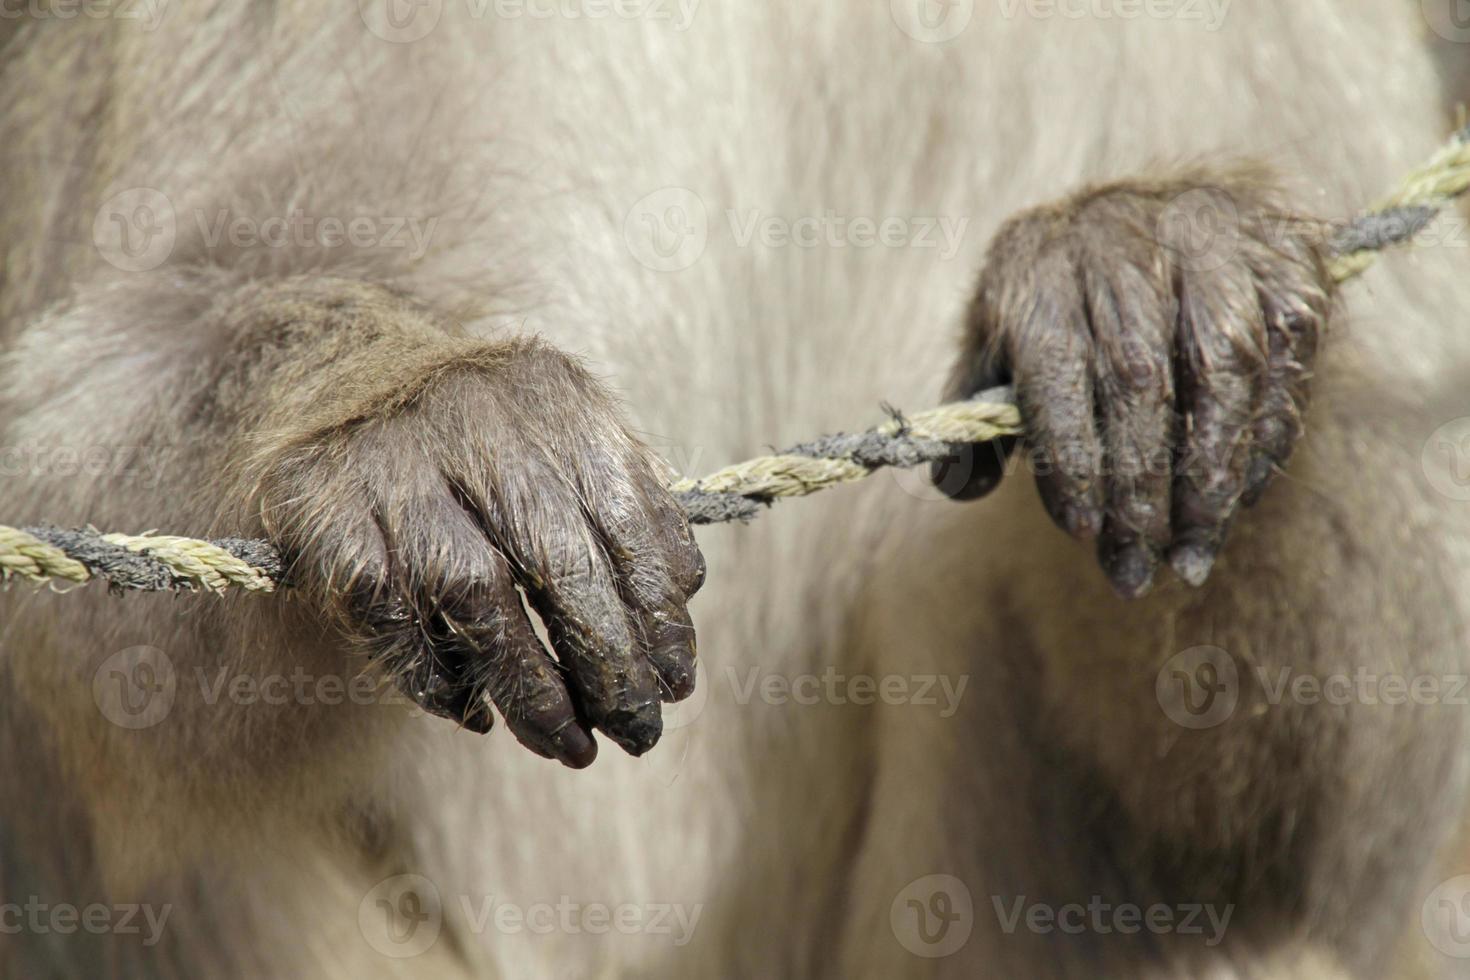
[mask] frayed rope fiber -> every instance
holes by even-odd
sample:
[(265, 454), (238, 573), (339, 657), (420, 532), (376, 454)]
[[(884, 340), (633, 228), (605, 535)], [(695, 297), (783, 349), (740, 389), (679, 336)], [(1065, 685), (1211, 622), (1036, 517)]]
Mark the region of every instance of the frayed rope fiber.
[[(669, 488), (694, 525), (749, 520), (776, 499), (810, 494), (840, 484), (861, 480), (882, 467), (909, 467), (951, 457), (953, 444), (975, 444), (1021, 433), (1021, 419), (1010, 388), (995, 388), (968, 399), (908, 416), (890, 409), (890, 420), (865, 432), (827, 436), (722, 469), (700, 479), (675, 481)], [(102, 533), (94, 528), (14, 527), (0, 525), (0, 582), (17, 578), (36, 583), (84, 583), (100, 577), (114, 590), (181, 591), (185, 590), (271, 592), (283, 583), (284, 560), (270, 542), (238, 539), (202, 540), (170, 536)], [(1331, 241), (1330, 275), (1340, 283), (1356, 278), (1369, 268), (1383, 249), (1408, 241), (1470, 187), (1470, 130), (1468, 126), (1401, 182), (1393, 192), (1369, 212), (1339, 228)]]

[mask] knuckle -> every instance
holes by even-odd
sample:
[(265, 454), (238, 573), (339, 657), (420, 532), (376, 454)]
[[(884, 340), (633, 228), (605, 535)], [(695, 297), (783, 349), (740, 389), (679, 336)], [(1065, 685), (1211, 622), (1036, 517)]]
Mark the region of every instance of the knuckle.
[(680, 584), (686, 594), (691, 596), (702, 588), (707, 578), (707, 563), (701, 550), (694, 544), (690, 542), (687, 547)]
[(1172, 373), (1167, 339), (1161, 336), (1157, 339), (1146, 337), (1133, 330), (1126, 330), (1121, 335), (1102, 339), (1104, 348), (1101, 361), (1123, 389), (1133, 393), (1159, 392), (1162, 396), (1170, 391)]
[(1138, 492), (1131, 492), (1123, 495), (1113, 506), (1113, 517), (1121, 526), (1138, 533), (1142, 533), (1157, 529), (1162, 524), (1167, 523), (1168, 515), (1167, 508), (1153, 498)]
[(489, 593), (472, 583), (454, 583), (436, 601), (436, 611), (442, 615), (446, 635), (444, 639), (465, 644), (478, 652), (507, 647), (511, 638), (511, 620), (506, 609)]
[(650, 515), (632, 493), (610, 494), (599, 506), (597, 518), (613, 547), (624, 551), (629, 547), (628, 542), (635, 541), (647, 534), (651, 521)]
[(406, 598), (391, 591), (383, 590), (370, 595), (350, 594), (347, 599), (351, 619), (373, 639), (385, 641), (414, 632), (420, 618), (417, 611)]
[(644, 609), (660, 609), (678, 601), (680, 591), (667, 566), (659, 559), (629, 563), (624, 570), (623, 586), (632, 605)]
[(559, 589), (580, 592), (589, 590), (600, 581), (595, 546), (585, 535), (568, 530), (557, 531), (545, 536), (539, 548), (540, 562), (546, 575)]
[(1206, 467), (1191, 475), (1189, 484), (1197, 509), (1207, 515), (1221, 515), (1232, 509), (1239, 497), (1242, 487), (1242, 474), (1233, 468), (1223, 467)]
[(1049, 453), (1054, 471), (1066, 483), (1081, 487), (1090, 486), (1098, 470), (1095, 449), (1081, 440), (1074, 439), (1060, 442), (1052, 446)]

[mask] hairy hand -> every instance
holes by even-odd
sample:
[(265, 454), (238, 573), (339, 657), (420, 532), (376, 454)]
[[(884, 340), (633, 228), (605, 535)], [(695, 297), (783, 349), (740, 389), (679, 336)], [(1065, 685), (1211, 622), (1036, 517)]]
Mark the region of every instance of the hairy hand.
[[(1026, 427), (1025, 439), (1043, 503), (1055, 522), (1079, 539), (1096, 539), (1101, 566), (1121, 596), (1135, 597), (1148, 591), (1162, 557), (1191, 585), (1204, 583), (1237, 508), (1255, 503), (1299, 436), (1310, 368), (1330, 310), (1332, 285), (1309, 225), (1291, 217), (1263, 175), (1239, 170), (1228, 174), (1191, 173), (1167, 181), (1115, 183), (1015, 217), (1000, 229), (991, 247), (969, 318), (963, 352), (946, 394), (959, 399), (996, 385), (1014, 384)], [(953, 498), (968, 499), (986, 494), (998, 484), (1014, 439), (994, 446), (968, 448), (934, 469), (934, 481)]]
[[(292, 582), (393, 676), (404, 691), (425, 709), (483, 733), (492, 727), (491, 703), (523, 745), (578, 769), (595, 758), (594, 728), (636, 756), (651, 748), (661, 735), (660, 700), (680, 700), (693, 690), (695, 641), (686, 601), (703, 582), (704, 564), (683, 514), (663, 488), (646, 451), (625, 429), (609, 396), (573, 360), (539, 343), (514, 342), (445, 361), (422, 374), (414, 391), (327, 431), (312, 431), (269, 461), (259, 494), (269, 532), (289, 556)], [(525, 604), (544, 622), (555, 658), (536, 636)]]

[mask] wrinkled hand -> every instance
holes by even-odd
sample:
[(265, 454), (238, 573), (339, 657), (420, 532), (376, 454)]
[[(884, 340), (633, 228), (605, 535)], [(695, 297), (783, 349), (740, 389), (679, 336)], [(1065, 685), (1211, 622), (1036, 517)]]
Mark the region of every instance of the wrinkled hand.
[[(661, 735), (660, 700), (681, 700), (693, 691), (695, 639), (686, 601), (701, 585), (705, 568), (686, 521), (653, 469), (648, 452), (626, 431), (610, 398), (573, 360), (540, 344), (517, 342), (496, 349), (496, 355), (444, 370), (404, 405), (307, 442), (276, 462), (266, 480), (262, 505), (271, 534), (292, 558), (292, 582), (394, 677), (402, 689), (422, 707), (480, 733), (491, 729), (493, 704), (523, 745), (579, 769), (596, 757), (595, 728), (636, 756), (651, 748)], [(555, 660), (536, 636), (520, 593), (547, 628)]]
[[(1056, 523), (1079, 539), (1096, 539), (1099, 562), (1120, 595), (1133, 598), (1149, 590), (1162, 557), (1193, 586), (1205, 582), (1237, 508), (1254, 504), (1299, 437), (1311, 366), (1331, 305), (1332, 286), (1310, 224), (1291, 218), (1262, 174), (1240, 171), (1221, 175), (1193, 173), (1168, 181), (1123, 183), (1092, 189), (1060, 204), (1022, 213), (1003, 226), (992, 243), (969, 318), (966, 341), (946, 396), (961, 399), (998, 384), (1015, 384), (1041, 500)], [(1014, 439), (965, 449), (932, 472), (941, 489), (960, 500), (981, 496), (997, 486)]]

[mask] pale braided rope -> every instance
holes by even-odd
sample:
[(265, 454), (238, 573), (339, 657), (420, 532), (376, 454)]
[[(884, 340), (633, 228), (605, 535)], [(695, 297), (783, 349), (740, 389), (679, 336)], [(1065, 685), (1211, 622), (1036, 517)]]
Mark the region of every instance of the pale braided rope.
[[(859, 434), (829, 436), (780, 452), (723, 468), (701, 479), (676, 481), (669, 487), (695, 525), (749, 519), (776, 499), (808, 494), (865, 478), (884, 466), (914, 466), (950, 457), (953, 444), (974, 444), (1021, 433), (1021, 420), (1008, 388), (998, 388), (966, 401), (948, 404), (907, 417), (891, 411), (891, 420)], [(208, 541), (172, 536), (105, 534), (95, 529), (21, 528), (0, 525), (0, 582), (18, 578), (37, 583), (82, 583), (101, 576), (115, 589), (162, 590), (202, 589), (220, 594), (232, 586), (251, 592), (272, 592), (283, 578), (283, 559), (268, 542), (231, 539)], [(1386, 247), (1409, 241), (1455, 198), (1470, 190), (1470, 130), (1467, 126), (1370, 211), (1342, 227), (1331, 241), (1330, 275), (1341, 283), (1363, 274)]]
[(61, 549), (42, 541), (31, 534), (18, 528), (0, 525), (0, 575), (7, 579), (14, 575), (38, 582), (56, 579), (78, 583), (86, 582), (92, 574), (84, 564), (71, 558)]
[(891, 410), (892, 419), (880, 426), (855, 435), (827, 436), (782, 452), (729, 466), (697, 480), (679, 480), (669, 487), (694, 525), (751, 519), (763, 506), (778, 498), (807, 495), (836, 485), (863, 479), (881, 467), (910, 466), (950, 457), (952, 444), (981, 443), (1020, 432), (1021, 419), (1008, 388), (994, 388), (969, 400), (952, 403), (907, 417)]
[(272, 577), (218, 545), (207, 541), (176, 536), (130, 535), (113, 533), (101, 536), (103, 541), (146, 556), (168, 567), (176, 576), (196, 582), (208, 591), (222, 592), (232, 585), (251, 591), (271, 592), (276, 585)]
[[(1403, 178), (1393, 192), (1374, 206), (1364, 218), (1348, 226), (1334, 241), (1336, 254), (1329, 262), (1329, 272), (1337, 283), (1345, 282), (1360, 275), (1373, 264), (1384, 247), (1410, 239), (1437, 214), (1470, 188), (1470, 126), (1463, 128), (1421, 166)], [(1364, 227), (1376, 220), (1399, 224), (1398, 229), (1381, 229), (1364, 233)], [(1344, 240), (1362, 243), (1356, 248), (1341, 247)]]
[(254, 592), (273, 592), (282, 569), (279, 560), (264, 542), (208, 541), (174, 536), (107, 534), (91, 529), (69, 531), (53, 528), (18, 528), (0, 525), (0, 580), (8, 580), (13, 576), (40, 583), (56, 580), (81, 584), (98, 574), (118, 588), (145, 590), (179, 590), (200, 588), (220, 594), (232, 586)]

